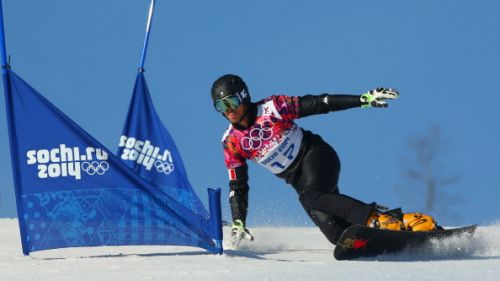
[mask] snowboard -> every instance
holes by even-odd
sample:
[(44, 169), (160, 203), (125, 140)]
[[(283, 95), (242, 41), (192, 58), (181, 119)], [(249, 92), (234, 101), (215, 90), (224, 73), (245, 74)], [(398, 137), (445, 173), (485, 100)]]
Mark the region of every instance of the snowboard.
[(468, 233), (471, 237), (478, 225), (473, 225), (451, 229), (444, 229), (424, 232), (402, 231), (395, 231), (378, 229), (360, 225), (354, 225), (347, 228), (342, 234), (334, 250), (334, 257), (338, 260), (347, 260), (365, 257), (374, 257), (381, 254), (398, 252), (409, 247), (421, 247), (431, 240), (436, 239), (444, 239)]

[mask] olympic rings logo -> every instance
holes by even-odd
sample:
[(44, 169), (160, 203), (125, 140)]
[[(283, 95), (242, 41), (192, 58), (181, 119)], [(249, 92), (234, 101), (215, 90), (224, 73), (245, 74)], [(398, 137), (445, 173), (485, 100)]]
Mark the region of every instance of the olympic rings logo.
[(160, 160), (156, 160), (154, 164), (154, 165), (156, 169), (159, 173), (163, 173), (167, 175), (173, 172), (174, 170), (174, 164), (169, 162), (164, 162)]
[(241, 140), (242, 149), (247, 150), (255, 150), (261, 148), (264, 142), (265, 141), (271, 139), (273, 136), (273, 130), (272, 132), (273, 123), (270, 121), (265, 121), (258, 127), (254, 128), (249, 132), (248, 137), (243, 137)]
[(93, 174), (103, 175), (109, 168), (109, 164), (105, 161), (97, 162), (99, 161), (93, 161), (91, 162), (82, 162), (81, 167), (81, 169), (89, 175), (95, 175)]

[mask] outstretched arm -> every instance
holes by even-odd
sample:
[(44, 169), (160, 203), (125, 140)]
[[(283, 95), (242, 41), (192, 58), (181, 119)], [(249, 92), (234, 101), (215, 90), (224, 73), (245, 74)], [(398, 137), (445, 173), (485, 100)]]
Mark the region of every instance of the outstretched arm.
[(388, 107), (386, 100), (398, 98), (399, 94), (396, 90), (387, 88), (378, 88), (359, 95), (332, 95), (328, 94), (316, 95), (308, 95), (299, 97), (299, 118), (317, 114), (323, 114), (334, 111), (338, 111), (352, 108), (367, 107)]
[(229, 169), (229, 175), (230, 179), (229, 184), (230, 189), (229, 200), (233, 221), (240, 220), (244, 225), (246, 221), (247, 212), (248, 208), (248, 194), (249, 188), (248, 183), (248, 169), (247, 165), (243, 165), (234, 169)]
[(231, 232), (231, 247), (237, 248), (241, 239), (253, 240), (253, 238), (246, 226), (246, 219), (248, 207), (248, 192), (249, 188), (248, 183), (248, 167), (245, 165), (233, 169), (229, 169), (230, 177), (230, 196), (229, 201), (230, 203), (233, 221)]
[(248, 207), (248, 193), (249, 189), (248, 182), (248, 167), (245, 160), (239, 152), (237, 145), (234, 140), (226, 135), (223, 140), (223, 144), (225, 160), (229, 175), (229, 187), (230, 191), (229, 196), (229, 201), (233, 220), (230, 243), (232, 247), (237, 248), (241, 239), (253, 240), (252, 236), (245, 225)]

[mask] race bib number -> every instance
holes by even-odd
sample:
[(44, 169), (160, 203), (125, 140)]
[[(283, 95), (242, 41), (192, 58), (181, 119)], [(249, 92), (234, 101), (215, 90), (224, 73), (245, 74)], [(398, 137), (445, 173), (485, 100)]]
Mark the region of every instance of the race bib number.
[(275, 146), (272, 150), (268, 152), (266, 157), (265, 157), (256, 163), (262, 165), (273, 173), (278, 174), (282, 172), (288, 168), (295, 159), (301, 146), (303, 135), (302, 131), (296, 124), (282, 139), (280, 143)]

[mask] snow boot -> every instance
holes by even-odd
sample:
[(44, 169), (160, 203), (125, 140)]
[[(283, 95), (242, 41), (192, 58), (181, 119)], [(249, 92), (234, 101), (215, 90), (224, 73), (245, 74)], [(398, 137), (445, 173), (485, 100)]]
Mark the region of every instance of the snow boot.
[(402, 221), (398, 219), (394, 216), (392, 216), (386, 213), (381, 212), (377, 210), (374, 210), (371, 214), (367, 222), (367, 226), (374, 228), (397, 231), (404, 230), (404, 225)]
[(431, 216), (419, 213), (405, 213), (403, 216), (403, 221), (405, 229), (409, 231), (430, 231), (438, 229), (438, 227), (435, 221)]

